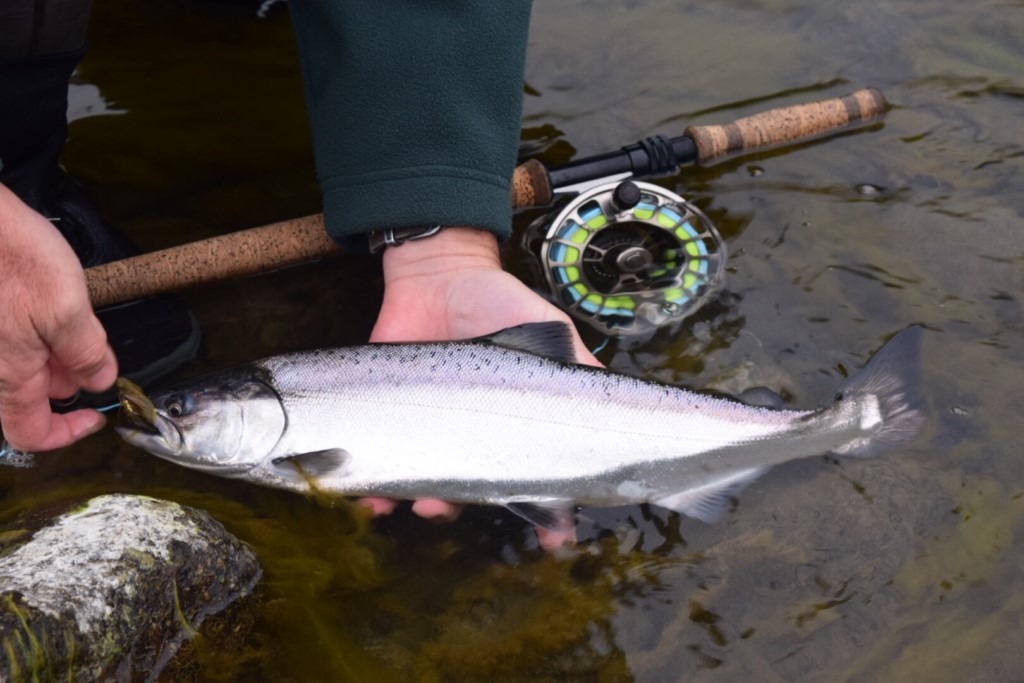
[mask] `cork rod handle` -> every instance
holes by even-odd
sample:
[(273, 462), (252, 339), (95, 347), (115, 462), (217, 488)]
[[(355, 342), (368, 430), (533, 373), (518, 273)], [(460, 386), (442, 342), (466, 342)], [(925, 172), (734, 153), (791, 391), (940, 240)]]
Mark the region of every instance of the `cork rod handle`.
[(88, 268), (85, 272), (90, 299), (95, 308), (196, 285), (288, 266), (342, 252), (341, 248), (326, 234), (322, 215), (318, 214), (223, 235)]
[[(89, 268), (85, 271), (90, 300), (95, 308), (229, 278), (285, 267), (314, 259), (342, 253), (343, 249), (326, 234), (322, 213), (227, 234)], [(538, 160), (530, 160), (517, 168), (513, 177), (512, 196), (513, 206), (517, 208), (548, 205), (552, 200), (552, 192), (546, 169)]]
[(881, 92), (873, 88), (866, 88), (843, 97), (776, 109), (739, 119), (729, 124), (687, 127), (684, 135), (693, 139), (698, 150), (697, 163), (705, 165), (720, 157), (737, 152), (769, 147), (789, 142), (806, 139), (879, 116), (887, 111), (888, 105)]
[(515, 169), (512, 180), (511, 193), (512, 205), (514, 209), (546, 206), (553, 201), (553, 191), (547, 170), (541, 162), (533, 158), (523, 163)]

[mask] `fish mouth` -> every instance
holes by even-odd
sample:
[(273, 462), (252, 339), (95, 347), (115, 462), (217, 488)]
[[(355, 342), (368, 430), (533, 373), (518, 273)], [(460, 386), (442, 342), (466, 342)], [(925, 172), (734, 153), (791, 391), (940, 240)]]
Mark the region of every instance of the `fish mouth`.
[(178, 427), (158, 410), (138, 385), (123, 377), (119, 377), (116, 382), (119, 393), (119, 402), (121, 406), (120, 416), (128, 421), (128, 425), (115, 425), (115, 431), (127, 442), (151, 453), (172, 459), (180, 454), (184, 439)]
[(126, 442), (153, 454), (172, 460), (178, 460), (181, 456), (181, 447), (183, 440), (180, 433), (176, 427), (158, 415), (156, 422), (152, 425), (139, 424), (123, 425), (116, 425), (115, 430)]
[(154, 405), (139, 386), (124, 377), (117, 377), (116, 384), (119, 394), (119, 401), (121, 408), (121, 416), (126, 418), (135, 426), (155, 433), (159, 431), (155, 427), (158, 415)]

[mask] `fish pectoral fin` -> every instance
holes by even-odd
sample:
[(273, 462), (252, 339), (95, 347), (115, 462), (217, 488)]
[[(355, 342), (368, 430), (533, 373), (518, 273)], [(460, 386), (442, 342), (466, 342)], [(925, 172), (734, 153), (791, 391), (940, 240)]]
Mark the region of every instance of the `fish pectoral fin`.
[(532, 524), (547, 529), (563, 533), (571, 533), (575, 528), (575, 504), (569, 499), (550, 499), (548, 500), (514, 501), (506, 504), (508, 509)]
[(782, 410), (785, 406), (785, 400), (783, 396), (777, 392), (767, 387), (761, 386), (748, 387), (736, 397), (746, 405), (768, 408), (775, 410)]
[(652, 503), (708, 523), (720, 521), (728, 510), (733, 499), (757, 478), (769, 469), (768, 467), (756, 467), (721, 476), (703, 485), (651, 499)]
[(343, 467), (350, 454), (343, 449), (335, 448), (312, 452), (293, 454), (276, 458), (272, 462), (277, 466), (288, 464), (295, 467), (306, 477), (314, 479), (336, 471)]
[(527, 352), (567, 363), (577, 363), (573, 342), (572, 327), (563, 321), (527, 323), (501, 330), (475, 340), (481, 342)]

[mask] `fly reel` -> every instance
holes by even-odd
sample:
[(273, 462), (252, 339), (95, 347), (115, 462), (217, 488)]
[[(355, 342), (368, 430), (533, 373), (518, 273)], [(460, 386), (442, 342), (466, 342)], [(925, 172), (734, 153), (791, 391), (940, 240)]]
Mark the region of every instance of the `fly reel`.
[(710, 220), (698, 209), (678, 195), (653, 184), (627, 181), (604, 184), (581, 193), (564, 207), (548, 225), (539, 256), (554, 299), (574, 317), (613, 337), (648, 334), (660, 327), (678, 322), (698, 309), (715, 290), (721, 279), (727, 255), (724, 243)]

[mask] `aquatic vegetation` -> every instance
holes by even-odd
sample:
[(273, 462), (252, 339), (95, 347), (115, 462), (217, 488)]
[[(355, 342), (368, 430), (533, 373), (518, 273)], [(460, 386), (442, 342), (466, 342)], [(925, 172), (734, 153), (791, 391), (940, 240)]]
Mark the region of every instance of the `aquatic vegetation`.
[(394, 627), (385, 619), (372, 637), (370, 647), (394, 669), (421, 681), (472, 680), (583, 680), (616, 681), (628, 677), (628, 662), (616, 642), (612, 617), (624, 602), (653, 598), (663, 589), (660, 574), (679, 559), (620, 551), (620, 539), (609, 535), (565, 556), (540, 556), (513, 563), (492, 563), (457, 582), (443, 587), (443, 595), (433, 594), (430, 599), (391, 605)]

